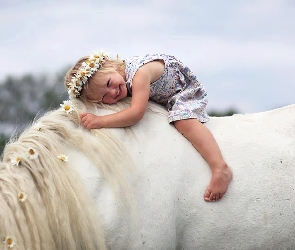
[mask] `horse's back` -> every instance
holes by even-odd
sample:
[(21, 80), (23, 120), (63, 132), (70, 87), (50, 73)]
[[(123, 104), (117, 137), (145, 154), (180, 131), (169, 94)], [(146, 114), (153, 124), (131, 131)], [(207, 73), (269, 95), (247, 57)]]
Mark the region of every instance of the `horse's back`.
[(138, 218), (141, 224), (139, 231), (142, 247), (150, 248), (167, 249), (178, 247), (182, 249), (251, 249), (255, 248), (272, 249), (280, 246), (284, 248), (295, 246), (294, 234), (292, 229), (295, 225), (293, 218), (295, 211), (294, 181), (295, 177), (294, 164), (295, 141), (294, 143), (295, 106), (289, 106), (283, 108), (262, 113), (218, 118), (213, 117), (206, 125), (213, 133), (227, 162), (233, 169), (234, 177), (227, 193), (221, 201), (214, 203), (206, 203), (203, 199), (203, 194), (210, 179), (211, 175), (208, 165), (193, 148), (187, 140), (179, 134), (173, 126), (168, 124), (165, 116), (148, 112), (142, 121), (133, 128), (133, 137), (118, 130), (118, 135), (121, 139), (133, 158), (136, 168), (138, 180), (133, 184), (135, 198), (138, 208)]
[[(233, 168), (234, 177), (227, 193), (221, 201), (216, 203), (202, 203), (203, 224), (196, 226), (197, 230), (191, 230), (197, 240), (197, 246), (202, 249), (290, 249), (295, 246), (294, 233), (292, 229), (295, 225), (294, 217), (295, 211), (295, 194), (294, 190), (295, 170), (295, 105), (261, 113), (245, 115), (236, 115), (231, 117), (213, 118), (207, 125), (214, 135), (228, 164)], [(192, 238), (187, 236), (187, 240)]]

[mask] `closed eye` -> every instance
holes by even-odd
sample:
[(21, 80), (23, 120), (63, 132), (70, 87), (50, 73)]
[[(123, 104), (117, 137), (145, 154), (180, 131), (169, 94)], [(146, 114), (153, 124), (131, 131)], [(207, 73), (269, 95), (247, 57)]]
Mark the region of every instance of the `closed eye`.
[[(106, 87), (109, 88), (111, 84), (110, 80), (112, 79), (110, 77), (109, 80), (107, 82)], [(107, 94), (106, 94), (102, 97), (102, 101), (103, 101)]]

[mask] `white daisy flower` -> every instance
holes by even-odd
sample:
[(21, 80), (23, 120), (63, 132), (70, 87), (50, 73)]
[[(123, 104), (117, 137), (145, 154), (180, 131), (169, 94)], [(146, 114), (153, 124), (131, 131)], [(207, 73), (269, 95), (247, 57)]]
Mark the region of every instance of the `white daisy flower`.
[(67, 88), (70, 89), (74, 87), (75, 86), (75, 82), (76, 81), (72, 80), (71, 81), (67, 83)]
[(26, 193), (24, 192), (19, 192), (18, 194), (18, 198), (20, 202), (24, 202), (27, 198), (28, 197)]
[(12, 166), (19, 166), (20, 162), (21, 162), (21, 158), (17, 156), (17, 157), (12, 158), (11, 161), (10, 160)]
[(73, 110), (72, 102), (69, 100), (67, 100), (62, 102), (64, 103), (59, 105), (64, 109), (66, 113), (71, 113)]
[(29, 148), (27, 152), (27, 156), (28, 158), (29, 156), (30, 160), (34, 160), (34, 159), (38, 158), (38, 154), (34, 148)]
[(42, 122), (38, 121), (40, 122), (38, 122), (34, 124), (34, 128), (38, 130), (39, 132), (43, 126)]
[(92, 60), (96, 60), (104, 56), (104, 53), (101, 51), (97, 51), (95, 52), (91, 55), (90, 55), (89, 59)]
[(83, 84), (84, 83), (80, 80), (77, 80), (77, 82), (76, 80), (73, 86), (73, 87), (78, 88), (80, 88), (81, 91)]
[(15, 238), (10, 236), (6, 236), (5, 240), (3, 242), (4, 245), (9, 248), (13, 248), (16, 244), (16, 242), (17, 242)]
[(56, 157), (58, 158), (62, 161), (64, 162), (68, 162), (69, 161), (68, 156), (67, 156), (63, 154), (60, 154)]
[(83, 68), (87, 66), (87, 63), (86, 62), (82, 62), (81, 69), (83, 66)]
[(95, 66), (95, 60), (88, 60), (87, 63), (88, 64), (87, 69), (91, 71)]

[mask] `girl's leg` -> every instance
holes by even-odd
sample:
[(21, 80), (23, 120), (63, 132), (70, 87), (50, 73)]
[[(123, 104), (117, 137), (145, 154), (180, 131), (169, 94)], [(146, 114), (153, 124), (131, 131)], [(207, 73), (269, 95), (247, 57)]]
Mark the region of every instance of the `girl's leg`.
[(208, 163), (211, 169), (212, 175), (211, 180), (205, 192), (204, 197), (205, 201), (216, 201), (222, 198), (225, 193), (232, 178), (232, 171), (227, 165), (222, 156), (221, 152), (217, 143), (209, 129), (196, 119), (189, 119), (176, 121), (175, 120), (174, 124), (178, 131), (186, 137), (199, 152)]

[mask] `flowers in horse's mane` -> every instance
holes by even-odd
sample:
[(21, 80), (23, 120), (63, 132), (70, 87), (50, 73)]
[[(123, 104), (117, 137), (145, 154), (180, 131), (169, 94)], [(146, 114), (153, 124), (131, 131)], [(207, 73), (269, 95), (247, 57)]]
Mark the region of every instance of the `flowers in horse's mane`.
[(28, 158), (29, 156), (30, 160), (34, 160), (34, 159), (38, 158), (38, 154), (34, 148), (29, 148), (26, 154)]
[(21, 162), (21, 158), (18, 156), (15, 157), (10, 160), (12, 166), (19, 166), (20, 162)]
[(60, 154), (56, 157), (59, 159), (64, 162), (65, 162), (69, 161), (68, 156), (67, 156), (63, 154)]
[(83, 85), (87, 83), (88, 79), (104, 64), (105, 60), (110, 58), (110, 55), (103, 52), (104, 51), (98, 51), (100, 52), (95, 52), (91, 55), (89, 57), (80, 67), (68, 83), (67, 81), (66, 84), (70, 98), (77, 98), (80, 96)]
[(64, 111), (68, 114), (70, 113), (74, 110), (73, 107), (71, 100), (67, 100), (62, 102), (64, 103), (59, 105), (64, 109)]
[(13, 248), (16, 244), (16, 239), (14, 237), (10, 236), (6, 236), (5, 241), (4, 239), (3, 244), (8, 248)]
[(32, 126), (39, 131), (40, 131), (43, 126), (42, 122), (40, 121), (39, 121)]
[(20, 192), (19, 191), (18, 198), (20, 202), (24, 202), (27, 198), (28, 197), (26, 193), (24, 192)]

